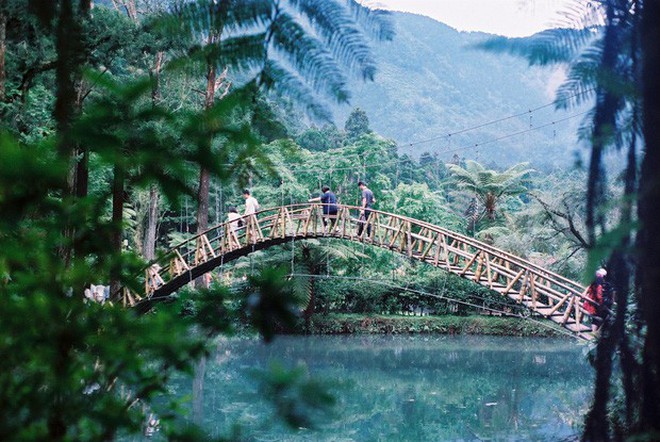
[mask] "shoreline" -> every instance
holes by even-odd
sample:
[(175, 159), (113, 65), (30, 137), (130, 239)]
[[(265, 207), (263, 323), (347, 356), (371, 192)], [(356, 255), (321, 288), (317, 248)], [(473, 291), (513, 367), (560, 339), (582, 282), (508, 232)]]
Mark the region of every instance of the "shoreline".
[(344, 334), (429, 334), (516, 336), (521, 337), (568, 337), (567, 333), (550, 321), (513, 317), (500, 317), (479, 315), (465, 316), (417, 316), (395, 315), (361, 314), (335, 314), (314, 314), (311, 319), (309, 330), (305, 328), (305, 323), (301, 320), (294, 329), (286, 332), (288, 334), (335, 335)]

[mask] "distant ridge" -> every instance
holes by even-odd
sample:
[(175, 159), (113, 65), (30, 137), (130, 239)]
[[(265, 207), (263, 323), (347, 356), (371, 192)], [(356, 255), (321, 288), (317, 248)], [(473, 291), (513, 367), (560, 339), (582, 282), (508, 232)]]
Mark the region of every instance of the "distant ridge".
[[(336, 124), (341, 128), (352, 107), (365, 109), (373, 131), (398, 142), (401, 152), (417, 156), (426, 151), (438, 153), (445, 160), (455, 155), (503, 165), (526, 161), (553, 167), (564, 167), (573, 164), (578, 148), (576, 130), (583, 116), (552, 124), (581, 110), (554, 111), (554, 106), (448, 138), (444, 135), (512, 115), (523, 113), (552, 102), (554, 91), (562, 76), (556, 69), (529, 67), (525, 60), (507, 55), (494, 54), (475, 49), (474, 45), (495, 36), (478, 32), (460, 32), (429, 17), (408, 13), (392, 12), (397, 34), (392, 42), (374, 43), (373, 47), (378, 66), (376, 82), (364, 84), (356, 79), (352, 87), (353, 96), (350, 107), (334, 107)], [(548, 127), (474, 147), (477, 144), (544, 125)], [(414, 143), (439, 137), (439, 139), (419, 144)]]

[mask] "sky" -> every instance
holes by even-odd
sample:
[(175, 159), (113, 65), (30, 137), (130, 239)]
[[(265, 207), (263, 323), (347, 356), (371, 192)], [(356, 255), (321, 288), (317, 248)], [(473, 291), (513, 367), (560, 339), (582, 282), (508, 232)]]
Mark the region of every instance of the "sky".
[(415, 13), (431, 17), (461, 31), (479, 31), (512, 37), (528, 36), (545, 29), (556, 27), (562, 17), (559, 13), (566, 4), (566, 0), (367, 0), (362, 3), (385, 9)]

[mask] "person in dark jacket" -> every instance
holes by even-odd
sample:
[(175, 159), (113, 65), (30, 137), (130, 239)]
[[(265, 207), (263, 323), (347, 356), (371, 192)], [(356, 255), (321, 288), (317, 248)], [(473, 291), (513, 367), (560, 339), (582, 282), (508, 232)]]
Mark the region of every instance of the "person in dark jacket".
[(358, 224), (358, 228), (357, 235), (361, 237), (365, 224), (367, 227), (367, 237), (371, 236), (371, 226), (368, 222), (371, 213), (371, 209), (376, 200), (373, 193), (362, 180), (357, 184), (361, 192), (361, 207), (359, 219)]
[(325, 185), (322, 188), (322, 193), (319, 198), (315, 198), (308, 200), (311, 202), (321, 202), (322, 206), (323, 217), (323, 221), (324, 227), (327, 227), (329, 219), (332, 226), (332, 220), (336, 219), (338, 211), (337, 198), (335, 194), (330, 190), (329, 186)]

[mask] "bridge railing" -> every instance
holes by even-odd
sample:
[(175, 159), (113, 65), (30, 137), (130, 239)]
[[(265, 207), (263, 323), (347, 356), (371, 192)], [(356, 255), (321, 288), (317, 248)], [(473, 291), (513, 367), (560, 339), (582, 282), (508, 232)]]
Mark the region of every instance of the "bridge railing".
[(141, 295), (128, 293), (125, 302), (132, 304), (142, 299), (154, 296), (164, 296), (204, 273), (231, 260), (272, 244), (284, 242), (289, 239), (326, 237), (360, 242), (399, 252), (407, 256), (436, 266), (490, 288), (522, 304), (578, 334), (588, 333), (589, 328), (586, 324), (587, 313), (583, 307), (586, 288), (580, 284), (522, 258), (477, 240), (435, 225), (408, 217), (371, 209), (367, 222), (361, 217), (361, 207), (338, 204), (336, 216), (324, 215), (322, 203), (308, 203), (269, 208), (214, 227), (194, 236), (173, 248), (145, 272), (145, 292)]

